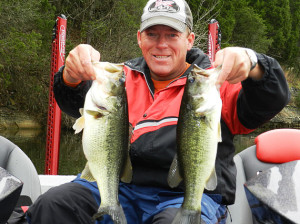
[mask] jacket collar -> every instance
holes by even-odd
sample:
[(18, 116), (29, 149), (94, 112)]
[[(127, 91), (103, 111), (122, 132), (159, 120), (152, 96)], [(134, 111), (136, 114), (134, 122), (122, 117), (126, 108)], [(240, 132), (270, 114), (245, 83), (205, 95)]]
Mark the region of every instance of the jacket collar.
[[(211, 65), (210, 61), (207, 55), (201, 50), (197, 48), (193, 48), (187, 53), (186, 62), (188, 62), (190, 64), (194, 63), (196, 60), (197, 58), (198, 60), (197, 65), (202, 68), (205, 69), (209, 68)], [(145, 61), (143, 57), (139, 57), (139, 58), (132, 59), (128, 61), (125, 62), (125, 65), (132, 69), (140, 72), (146, 75), (147, 74), (151, 75), (150, 74), (149, 68)]]
[[(186, 60), (190, 65), (191, 63), (191, 68), (187, 69), (187, 71), (179, 78), (186, 77), (189, 72), (190, 72), (192, 67), (194, 63), (198, 65), (200, 67), (204, 69), (210, 68), (211, 64), (209, 58), (203, 51), (197, 48), (192, 48), (187, 54)], [(125, 62), (125, 66), (127, 66), (131, 69), (139, 72), (143, 74), (144, 75), (149, 87), (152, 94), (153, 95), (154, 90), (154, 86), (151, 79), (150, 72), (149, 68), (145, 61), (143, 57), (139, 57)]]

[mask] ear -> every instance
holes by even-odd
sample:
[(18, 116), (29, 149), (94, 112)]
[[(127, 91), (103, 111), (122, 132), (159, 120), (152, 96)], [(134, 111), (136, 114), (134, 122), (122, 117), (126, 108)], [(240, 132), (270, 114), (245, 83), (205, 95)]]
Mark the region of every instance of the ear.
[(187, 46), (188, 48), (189, 51), (193, 46), (195, 38), (195, 35), (192, 31), (187, 38), (188, 44)]
[(138, 29), (137, 34), (137, 41), (140, 48), (141, 48), (141, 33)]

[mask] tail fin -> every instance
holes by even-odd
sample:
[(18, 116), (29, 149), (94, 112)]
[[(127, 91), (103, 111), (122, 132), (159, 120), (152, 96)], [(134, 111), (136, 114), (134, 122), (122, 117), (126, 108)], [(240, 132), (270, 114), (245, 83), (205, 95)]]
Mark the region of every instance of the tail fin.
[(172, 223), (173, 224), (199, 224), (206, 223), (201, 221), (201, 212), (188, 210), (181, 208), (180, 208), (175, 217)]
[(92, 219), (93, 219), (93, 221), (97, 220), (101, 220), (102, 216), (106, 214), (110, 215), (111, 219), (113, 220), (115, 224), (127, 224), (127, 221), (123, 210), (120, 204), (119, 205), (113, 206), (102, 207), (100, 206), (97, 213), (95, 214), (94, 215)]

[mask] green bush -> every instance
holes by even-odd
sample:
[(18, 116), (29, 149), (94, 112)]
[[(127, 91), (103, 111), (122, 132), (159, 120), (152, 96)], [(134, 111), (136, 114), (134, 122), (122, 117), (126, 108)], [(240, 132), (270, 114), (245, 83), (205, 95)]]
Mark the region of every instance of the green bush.
[(300, 111), (300, 91), (298, 91), (295, 98), (295, 104)]

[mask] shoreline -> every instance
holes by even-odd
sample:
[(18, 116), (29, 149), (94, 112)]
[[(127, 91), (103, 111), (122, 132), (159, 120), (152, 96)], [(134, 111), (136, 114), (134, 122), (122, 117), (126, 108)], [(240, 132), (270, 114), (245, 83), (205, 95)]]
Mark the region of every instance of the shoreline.
[[(31, 130), (42, 129), (46, 127), (46, 126), (38, 122), (36, 118), (32, 115), (13, 109), (6, 107), (0, 107), (0, 135), (2, 131), (3, 132), (15, 132), (23, 130), (28, 130), (33, 129)], [(300, 129), (300, 110), (295, 106), (288, 104), (283, 110), (268, 122), (260, 127), (260, 129), (264, 129), (287, 128), (293, 128)]]

